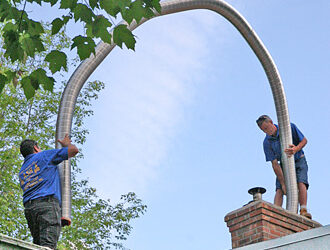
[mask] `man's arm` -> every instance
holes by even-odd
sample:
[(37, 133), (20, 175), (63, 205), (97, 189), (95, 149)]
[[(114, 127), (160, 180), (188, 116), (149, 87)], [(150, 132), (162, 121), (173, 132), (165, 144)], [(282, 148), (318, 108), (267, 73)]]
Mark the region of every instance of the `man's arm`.
[(307, 143), (307, 141), (306, 137), (304, 137), (297, 146), (296, 146), (292, 144), (289, 145), (289, 148), (285, 149), (284, 151), (288, 156), (289, 157), (290, 157), (301, 150)]
[(71, 144), (71, 140), (68, 135), (67, 133), (64, 138), (62, 140), (58, 140), (58, 141), (62, 146), (63, 147), (68, 147), (68, 158), (70, 158), (76, 155), (79, 151), (77, 147), (73, 144)]
[(285, 195), (286, 193), (286, 188), (284, 180), (284, 177), (282, 169), (278, 163), (277, 159), (276, 159), (272, 161), (272, 166), (275, 173), (282, 187), (282, 190)]

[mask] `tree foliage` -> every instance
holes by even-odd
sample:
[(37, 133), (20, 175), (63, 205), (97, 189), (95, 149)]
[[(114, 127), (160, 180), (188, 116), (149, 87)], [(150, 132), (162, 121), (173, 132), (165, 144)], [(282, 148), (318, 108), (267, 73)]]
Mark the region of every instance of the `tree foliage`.
[[(161, 12), (160, 0), (91, 0), (87, 1), (79, 0), (0, 0), (0, 24), (2, 24), (2, 48), (5, 50), (4, 57), (12, 63), (20, 65), (25, 64), (29, 60), (35, 59), (40, 52), (44, 52), (46, 42), (44, 36), (46, 32), (41, 23), (31, 19), (25, 10), (27, 4), (37, 4), (41, 6), (49, 3), (54, 10), (62, 9), (67, 12), (65, 15), (58, 16), (51, 21), (51, 34), (55, 35), (64, 30), (66, 26), (70, 21), (83, 23), (84, 29), (80, 35), (71, 38), (70, 46), (71, 50), (76, 48), (81, 61), (87, 58), (93, 53), (95, 53), (95, 39), (100, 38), (103, 42), (109, 43), (113, 40), (121, 49), (124, 43), (127, 48), (134, 50), (136, 41), (131, 31), (127, 29), (127, 26), (122, 24), (114, 27), (113, 38), (110, 29), (114, 25), (111, 19), (120, 16), (129, 24), (134, 20), (138, 22), (143, 18), (150, 18), (154, 16), (154, 11)], [(0, 94), (5, 85), (12, 82), (15, 85), (20, 84), (24, 90), (25, 95), (27, 99), (31, 99), (42, 84), (48, 90), (52, 90), (55, 79), (47, 74), (53, 74), (62, 70), (67, 70), (67, 55), (63, 49), (56, 48), (46, 53), (45, 59), (46, 63), (43, 68), (37, 67), (35, 72), (30, 72), (23, 77), (20, 73), (22, 69), (18, 66), (10, 71), (0, 72)]]
[[(25, 240), (32, 240), (24, 216), (22, 200), (22, 192), (19, 185), (18, 174), (22, 161), (19, 150), (19, 145), (23, 138), (31, 138), (37, 141), (43, 150), (51, 148), (55, 145), (55, 125), (60, 98), (64, 83), (54, 89), (53, 94), (42, 87), (27, 101), (24, 97), (25, 89), (17, 88), (13, 85), (6, 85), (1, 95), (0, 104), (0, 233)], [(58, 247), (62, 249), (103, 249), (112, 247), (123, 248), (122, 242), (131, 233), (130, 221), (137, 218), (146, 211), (146, 206), (132, 193), (123, 196), (118, 204), (112, 205), (109, 200), (99, 199), (95, 189), (90, 186), (87, 180), (82, 180), (78, 178), (81, 171), (77, 163), (82, 156), (81, 152), (76, 159), (72, 161), (72, 226), (63, 229)], [(81, 145), (85, 142), (88, 131), (84, 126), (84, 119), (93, 114), (90, 106), (92, 101), (98, 98), (98, 93), (105, 87), (102, 82), (96, 81), (88, 83), (79, 96), (76, 104), (72, 134), (75, 144)], [(49, 30), (47, 38), (49, 42), (45, 44), (45, 51), (37, 55), (40, 60), (29, 61), (26, 65), (22, 65), (22, 75), (23, 79), (30, 71), (39, 72), (34, 68), (42, 68), (44, 63), (43, 59), (54, 47), (61, 48), (67, 46), (67, 38), (64, 33), (59, 33), (52, 37)], [(4, 52), (0, 50), (1, 70), (6, 72), (10, 71), (15, 67), (10, 61), (5, 59)]]

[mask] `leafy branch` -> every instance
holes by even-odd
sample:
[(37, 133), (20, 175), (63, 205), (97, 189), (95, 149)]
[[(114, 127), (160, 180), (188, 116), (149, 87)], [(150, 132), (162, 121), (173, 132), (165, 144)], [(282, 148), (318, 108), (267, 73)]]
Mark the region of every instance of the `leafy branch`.
[[(45, 51), (45, 44), (44, 35), (47, 31), (43, 27), (42, 23), (31, 19), (25, 10), (26, 2), (33, 4), (37, 4), (41, 6), (46, 3), (50, 4), (52, 8), (67, 10), (67, 15), (58, 16), (51, 21), (51, 34), (55, 35), (64, 30), (66, 25), (71, 21), (83, 23), (84, 29), (84, 34), (78, 35), (72, 38), (71, 46), (71, 50), (76, 49), (81, 61), (91, 56), (95, 51), (96, 45), (94, 39), (100, 39), (104, 42), (109, 43), (113, 40), (121, 49), (124, 43), (128, 49), (134, 50), (136, 41), (131, 31), (123, 24), (114, 27), (112, 36), (110, 29), (113, 25), (112, 18), (116, 18), (120, 15), (130, 25), (133, 21), (140, 22), (142, 18), (152, 18), (156, 12), (160, 13), (161, 9), (160, 0), (78, 0), (28, 0), (24, 1), (22, 10), (18, 8), (22, 6), (22, 0), (0, 0), (0, 28), (2, 47), (4, 50), (4, 57), (12, 63), (24, 64), (29, 60), (36, 58), (38, 54)], [(26, 74), (22, 77), (18, 74), (19, 68), (7, 72), (0, 71), (0, 94), (3, 90), (5, 85), (11, 83), (15, 86), (19, 84), (24, 89), (25, 97), (28, 99), (32, 98), (41, 85), (47, 90), (52, 91), (55, 80), (51, 75), (63, 71), (67, 71), (67, 56), (64, 50), (54, 49), (45, 55), (44, 59), (47, 63), (44, 68), (38, 68), (34, 71)], [(101, 14), (97, 15), (96, 13), (106, 13), (106, 16)]]

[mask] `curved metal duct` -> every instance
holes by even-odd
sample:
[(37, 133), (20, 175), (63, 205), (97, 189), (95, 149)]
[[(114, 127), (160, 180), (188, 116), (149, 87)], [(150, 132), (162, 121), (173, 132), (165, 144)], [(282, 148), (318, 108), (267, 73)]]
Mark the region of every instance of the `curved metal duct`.
[[(298, 208), (298, 194), (295, 171), (294, 161), (293, 157), (288, 158), (283, 150), (285, 148), (292, 143), (291, 129), (289, 119), (288, 109), (284, 90), (279, 73), (272, 58), (260, 39), (245, 19), (231, 6), (225, 2), (220, 0), (174, 0), (166, 2), (161, 2), (162, 9), (161, 14), (156, 13), (156, 16), (160, 16), (189, 10), (200, 9), (208, 9), (216, 12), (224, 17), (234, 25), (248, 43), (258, 58), (264, 69), (270, 84), (275, 104), (280, 131), (281, 145), (282, 149), (282, 159), (285, 181), (287, 188), (287, 210), (296, 213)], [(81, 63), (72, 75), (62, 95), (57, 121), (56, 130), (56, 140), (63, 137), (66, 133), (70, 134), (71, 130), (74, 110), (78, 94), (88, 78), (97, 67), (116, 45), (114, 43), (108, 44), (101, 42), (96, 46), (95, 55), (92, 55)], [(64, 225), (70, 225), (71, 221), (71, 177), (70, 160), (63, 162), (60, 168), (60, 172), (62, 187), (62, 221)], [(135, 22), (128, 26), (131, 31), (143, 23), (148, 20), (144, 19), (138, 24)], [(56, 148), (62, 147), (58, 142)]]

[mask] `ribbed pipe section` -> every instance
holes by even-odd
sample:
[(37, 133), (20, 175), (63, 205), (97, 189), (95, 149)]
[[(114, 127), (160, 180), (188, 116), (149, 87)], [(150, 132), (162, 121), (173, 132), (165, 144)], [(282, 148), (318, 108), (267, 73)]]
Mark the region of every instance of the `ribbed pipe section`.
[[(287, 210), (296, 213), (298, 208), (298, 194), (295, 171), (294, 161), (293, 157), (288, 158), (283, 150), (292, 144), (292, 138), (287, 103), (284, 90), (280, 76), (276, 66), (265, 46), (243, 16), (231, 6), (225, 2), (220, 0), (175, 0), (161, 3), (162, 9), (161, 14), (156, 14), (156, 16), (161, 16), (196, 9), (208, 9), (216, 12), (224, 17), (234, 25), (248, 43), (258, 58), (264, 69), (271, 87), (276, 109), (277, 117), (280, 129), (280, 136), (281, 140), (283, 169), (287, 191), (287, 202), (286, 206)], [(63, 93), (59, 109), (56, 128), (56, 140), (63, 137), (66, 133), (70, 134), (71, 130), (74, 110), (77, 98), (82, 87), (89, 77), (97, 67), (112, 50), (116, 46), (114, 43), (108, 44), (101, 42), (96, 47), (95, 54), (81, 63), (72, 75)], [(70, 224), (71, 220), (71, 176), (70, 161), (66, 161), (60, 165), (60, 172), (62, 187), (62, 221), (66, 224)], [(131, 31), (143, 23), (148, 20), (144, 19), (138, 24), (134, 22), (128, 27)], [(60, 148), (61, 146), (58, 142), (55, 147)]]

